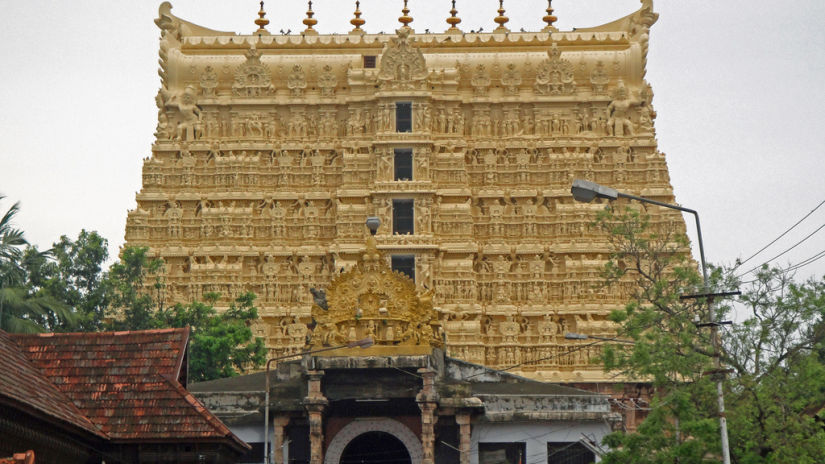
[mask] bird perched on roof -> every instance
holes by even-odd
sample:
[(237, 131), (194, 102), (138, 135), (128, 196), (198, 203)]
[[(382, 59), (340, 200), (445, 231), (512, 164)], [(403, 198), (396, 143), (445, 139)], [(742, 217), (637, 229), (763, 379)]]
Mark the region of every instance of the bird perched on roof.
[(328, 307), (325, 290), (322, 289), (310, 288), (310, 291), (313, 296), (314, 303), (322, 309), (326, 311)]

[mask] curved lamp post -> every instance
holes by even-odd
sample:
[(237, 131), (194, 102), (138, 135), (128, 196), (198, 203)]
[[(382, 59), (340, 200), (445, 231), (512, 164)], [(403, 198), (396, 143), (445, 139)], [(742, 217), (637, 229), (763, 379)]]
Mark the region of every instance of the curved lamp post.
[(374, 342), (371, 336), (363, 339), (336, 346), (304, 351), (300, 352), (268, 359), (266, 364), (265, 383), (265, 406), (264, 441), (265, 464), (269, 464), (271, 455), (268, 449), (268, 438), (270, 386), (270, 369), (271, 363), (295, 357), (329, 351), (344, 348), (367, 348), (373, 345)]
[[(697, 233), (703, 277), (703, 285), (704, 295), (696, 296), (707, 296), (709, 292), (709, 284), (699, 217), (697, 211), (679, 206), (621, 192), (609, 187), (603, 186), (594, 182), (576, 179), (572, 184), (571, 193), (576, 201), (588, 203), (597, 198), (603, 198), (611, 201), (620, 198), (624, 198), (689, 213), (694, 216), (697, 229)], [(722, 376), (717, 379), (717, 397), (723, 460), (724, 464), (730, 464), (730, 457), (728, 436), (724, 404)], [(716, 371), (721, 373), (721, 363), (719, 355), (719, 346), (718, 323), (710, 322), (712, 334), (712, 342), (714, 346)]]

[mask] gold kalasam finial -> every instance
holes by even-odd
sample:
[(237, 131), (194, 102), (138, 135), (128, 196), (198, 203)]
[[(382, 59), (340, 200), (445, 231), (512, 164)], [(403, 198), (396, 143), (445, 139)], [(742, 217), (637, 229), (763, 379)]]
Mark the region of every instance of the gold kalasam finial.
[(360, 18), (362, 13), (360, 10), (360, 1), (356, 1), (356, 9), (354, 13), (355, 17), (349, 22), (355, 27), (349, 34), (363, 34), (366, 32), (360, 27), (365, 24), (365, 20)]
[(397, 19), (403, 24), (403, 28), (409, 28), (409, 23), (413, 22), (413, 18), (409, 14), (410, 10), (407, 5), (408, 0), (404, 0), (404, 6), (402, 10), (402, 16)]
[(462, 20), (457, 16), (458, 11), (456, 8), (456, 0), (452, 0), (452, 8), (450, 11), (451, 16), (446, 19), (446, 23), (450, 24), (450, 28), (445, 32), (450, 33), (461, 33), (460, 29), (456, 27)]
[(319, 22), (313, 18), (314, 14), (312, 10), (312, 1), (310, 0), (308, 3), (308, 10), (306, 13), (307, 17), (302, 22), (308, 27), (302, 34), (309, 35), (316, 35), (319, 33), (312, 27)]
[(500, 5), (498, 11), (499, 15), (493, 20), (499, 25), (493, 32), (509, 32), (508, 28), (503, 25), (510, 21), (508, 17), (504, 16), (505, 10), (503, 7), (503, 0), (499, 0)]
[(259, 34), (264, 34), (268, 35), (270, 33), (264, 28), (269, 24), (269, 20), (265, 18), (266, 13), (264, 9), (264, 1), (262, 0), (260, 3), (260, 9), (258, 13), (259, 18), (255, 19), (254, 23), (259, 26), (259, 29), (254, 33)]
[(546, 10), (547, 14), (543, 17), (543, 21), (548, 24), (543, 29), (544, 32), (552, 32), (557, 31), (557, 28), (552, 24), (559, 19), (553, 15), (552, 0), (548, 0), (548, 6)]

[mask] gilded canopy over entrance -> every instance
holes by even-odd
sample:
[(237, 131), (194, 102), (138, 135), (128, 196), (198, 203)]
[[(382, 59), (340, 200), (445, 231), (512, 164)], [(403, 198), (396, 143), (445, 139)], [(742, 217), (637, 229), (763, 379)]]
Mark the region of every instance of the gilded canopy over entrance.
[(310, 343), (314, 346), (332, 346), (368, 337), (373, 338), (376, 348), (381, 352), (406, 353), (412, 354), (422, 350), (412, 347), (423, 347), (428, 349), (442, 346), (441, 327), (432, 304), (431, 294), (418, 295), (414, 281), (402, 273), (391, 269), (382, 253), (378, 250), (375, 237), (368, 237), (366, 249), (355, 266), (335, 277), (326, 291), (326, 299), (317, 297), (311, 312), (316, 323)]

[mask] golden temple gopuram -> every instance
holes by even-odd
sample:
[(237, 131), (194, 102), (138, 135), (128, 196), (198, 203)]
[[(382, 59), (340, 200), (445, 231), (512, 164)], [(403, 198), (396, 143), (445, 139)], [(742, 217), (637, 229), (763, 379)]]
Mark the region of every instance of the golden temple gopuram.
[[(607, 375), (589, 360), (599, 353), (599, 344), (568, 353), (578, 341), (563, 338), (566, 331), (602, 335), (614, 333), (606, 314), (626, 301), (633, 285), (603, 288), (601, 272), (609, 254), (607, 238), (588, 227), (604, 204), (577, 204), (569, 193), (573, 179), (585, 179), (662, 201), (674, 202), (665, 157), (657, 148), (651, 86), (644, 80), (649, 30), (657, 18), (650, 0), (644, 0), (638, 12), (601, 26), (558, 32), (549, 7), (543, 31), (510, 31), (502, 9), (493, 32), (461, 31), (454, 7), (443, 33), (413, 31), (407, 5), (393, 34), (368, 34), (357, 10), (350, 33), (319, 35), (310, 9), (302, 33), (270, 35), (262, 6), (256, 32), (246, 35), (210, 30), (174, 16), (167, 2), (159, 10), (161, 87), (157, 95), (158, 121), (151, 157), (146, 159), (136, 209), (128, 212), (126, 246), (148, 246), (152, 255), (164, 259), (165, 303), (195, 301), (209, 292), (220, 292), (222, 306), (246, 291), (255, 292), (261, 320), (255, 327), (274, 357), (304, 349), (317, 295), (362, 258), (370, 232), (364, 222), (373, 215), (381, 220), (374, 242), (393, 270), (407, 274), (438, 314), (440, 331), (448, 356), (512, 372), (542, 381), (605, 382)], [(386, 345), (401, 344), (407, 325), (377, 324), (372, 335)], [(650, 209), (655, 221), (683, 221), (677, 214)], [(342, 339), (365, 336), (340, 330), (334, 336)]]

